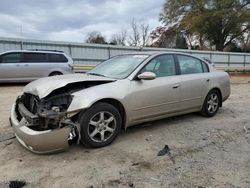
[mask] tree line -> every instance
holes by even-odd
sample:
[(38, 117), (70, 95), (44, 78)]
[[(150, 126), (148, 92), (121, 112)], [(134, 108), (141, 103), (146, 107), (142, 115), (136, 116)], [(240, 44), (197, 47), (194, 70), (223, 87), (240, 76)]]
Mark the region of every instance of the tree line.
[(89, 33), (85, 42), (90, 43), (109, 44), (127, 46), (145, 46), (167, 48), (195, 49), (202, 50), (232, 51), (237, 52), (250, 52), (250, 0), (165, 0), (162, 11), (159, 16), (162, 25), (153, 29), (146, 23), (141, 23), (133, 19), (130, 24), (130, 28), (121, 31), (113, 35), (109, 41), (99, 32), (93, 32)]
[(94, 31), (92, 32), (87, 35), (87, 38), (85, 42), (89, 43), (106, 44), (114, 45), (131, 46), (137, 47), (138, 46), (147, 46), (149, 45), (150, 33), (150, 29), (148, 24), (144, 23), (140, 23), (133, 19), (130, 24), (130, 28), (128, 33), (128, 30), (121, 29), (120, 32), (113, 34), (110, 40), (109, 41), (100, 33), (102, 32)]

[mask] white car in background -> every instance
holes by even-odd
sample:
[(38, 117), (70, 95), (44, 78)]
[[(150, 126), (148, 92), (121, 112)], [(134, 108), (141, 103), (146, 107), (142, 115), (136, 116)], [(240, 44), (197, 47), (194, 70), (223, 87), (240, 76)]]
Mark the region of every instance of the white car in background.
[(34, 80), (43, 77), (73, 73), (73, 62), (72, 58), (65, 53), (61, 51), (51, 50), (17, 50), (5, 52), (0, 54), (0, 82), (25, 82)]

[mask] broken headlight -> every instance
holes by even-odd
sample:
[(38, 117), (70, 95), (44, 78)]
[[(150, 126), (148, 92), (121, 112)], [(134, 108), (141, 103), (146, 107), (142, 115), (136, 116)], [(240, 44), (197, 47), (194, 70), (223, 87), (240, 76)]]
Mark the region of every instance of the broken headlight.
[(52, 111), (56, 113), (65, 112), (68, 108), (72, 101), (73, 97), (74, 96), (68, 95), (56, 95), (58, 96), (54, 96), (47, 98), (41, 100), (40, 103), (38, 112), (39, 114), (43, 113), (47, 111)]

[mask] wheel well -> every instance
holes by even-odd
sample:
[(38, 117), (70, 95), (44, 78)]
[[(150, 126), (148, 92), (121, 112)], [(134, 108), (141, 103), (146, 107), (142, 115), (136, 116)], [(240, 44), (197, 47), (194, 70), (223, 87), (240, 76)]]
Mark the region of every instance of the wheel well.
[(63, 73), (59, 71), (54, 71), (50, 73), (49, 76), (56, 75), (62, 75)]
[(112, 105), (118, 110), (121, 115), (122, 119), (122, 128), (126, 129), (125, 128), (126, 122), (126, 112), (124, 108), (124, 107), (121, 102), (115, 99), (109, 98), (104, 98), (106, 99), (102, 99), (96, 102), (95, 104), (99, 102), (102, 102), (107, 103)]
[(220, 101), (220, 107), (222, 107), (222, 94), (220, 89), (218, 88), (214, 88), (209, 91), (211, 91), (215, 90), (216, 91), (219, 93)]

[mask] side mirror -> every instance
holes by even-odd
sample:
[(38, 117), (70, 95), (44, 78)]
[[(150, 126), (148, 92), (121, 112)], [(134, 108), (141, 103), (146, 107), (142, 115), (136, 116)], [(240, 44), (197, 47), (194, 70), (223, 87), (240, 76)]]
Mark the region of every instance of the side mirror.
[(152, 80), (156, 78), (156, 74), (152, 72), (144, 72), (138, 75), (138, 77), (139, 79), (144, 80)]

